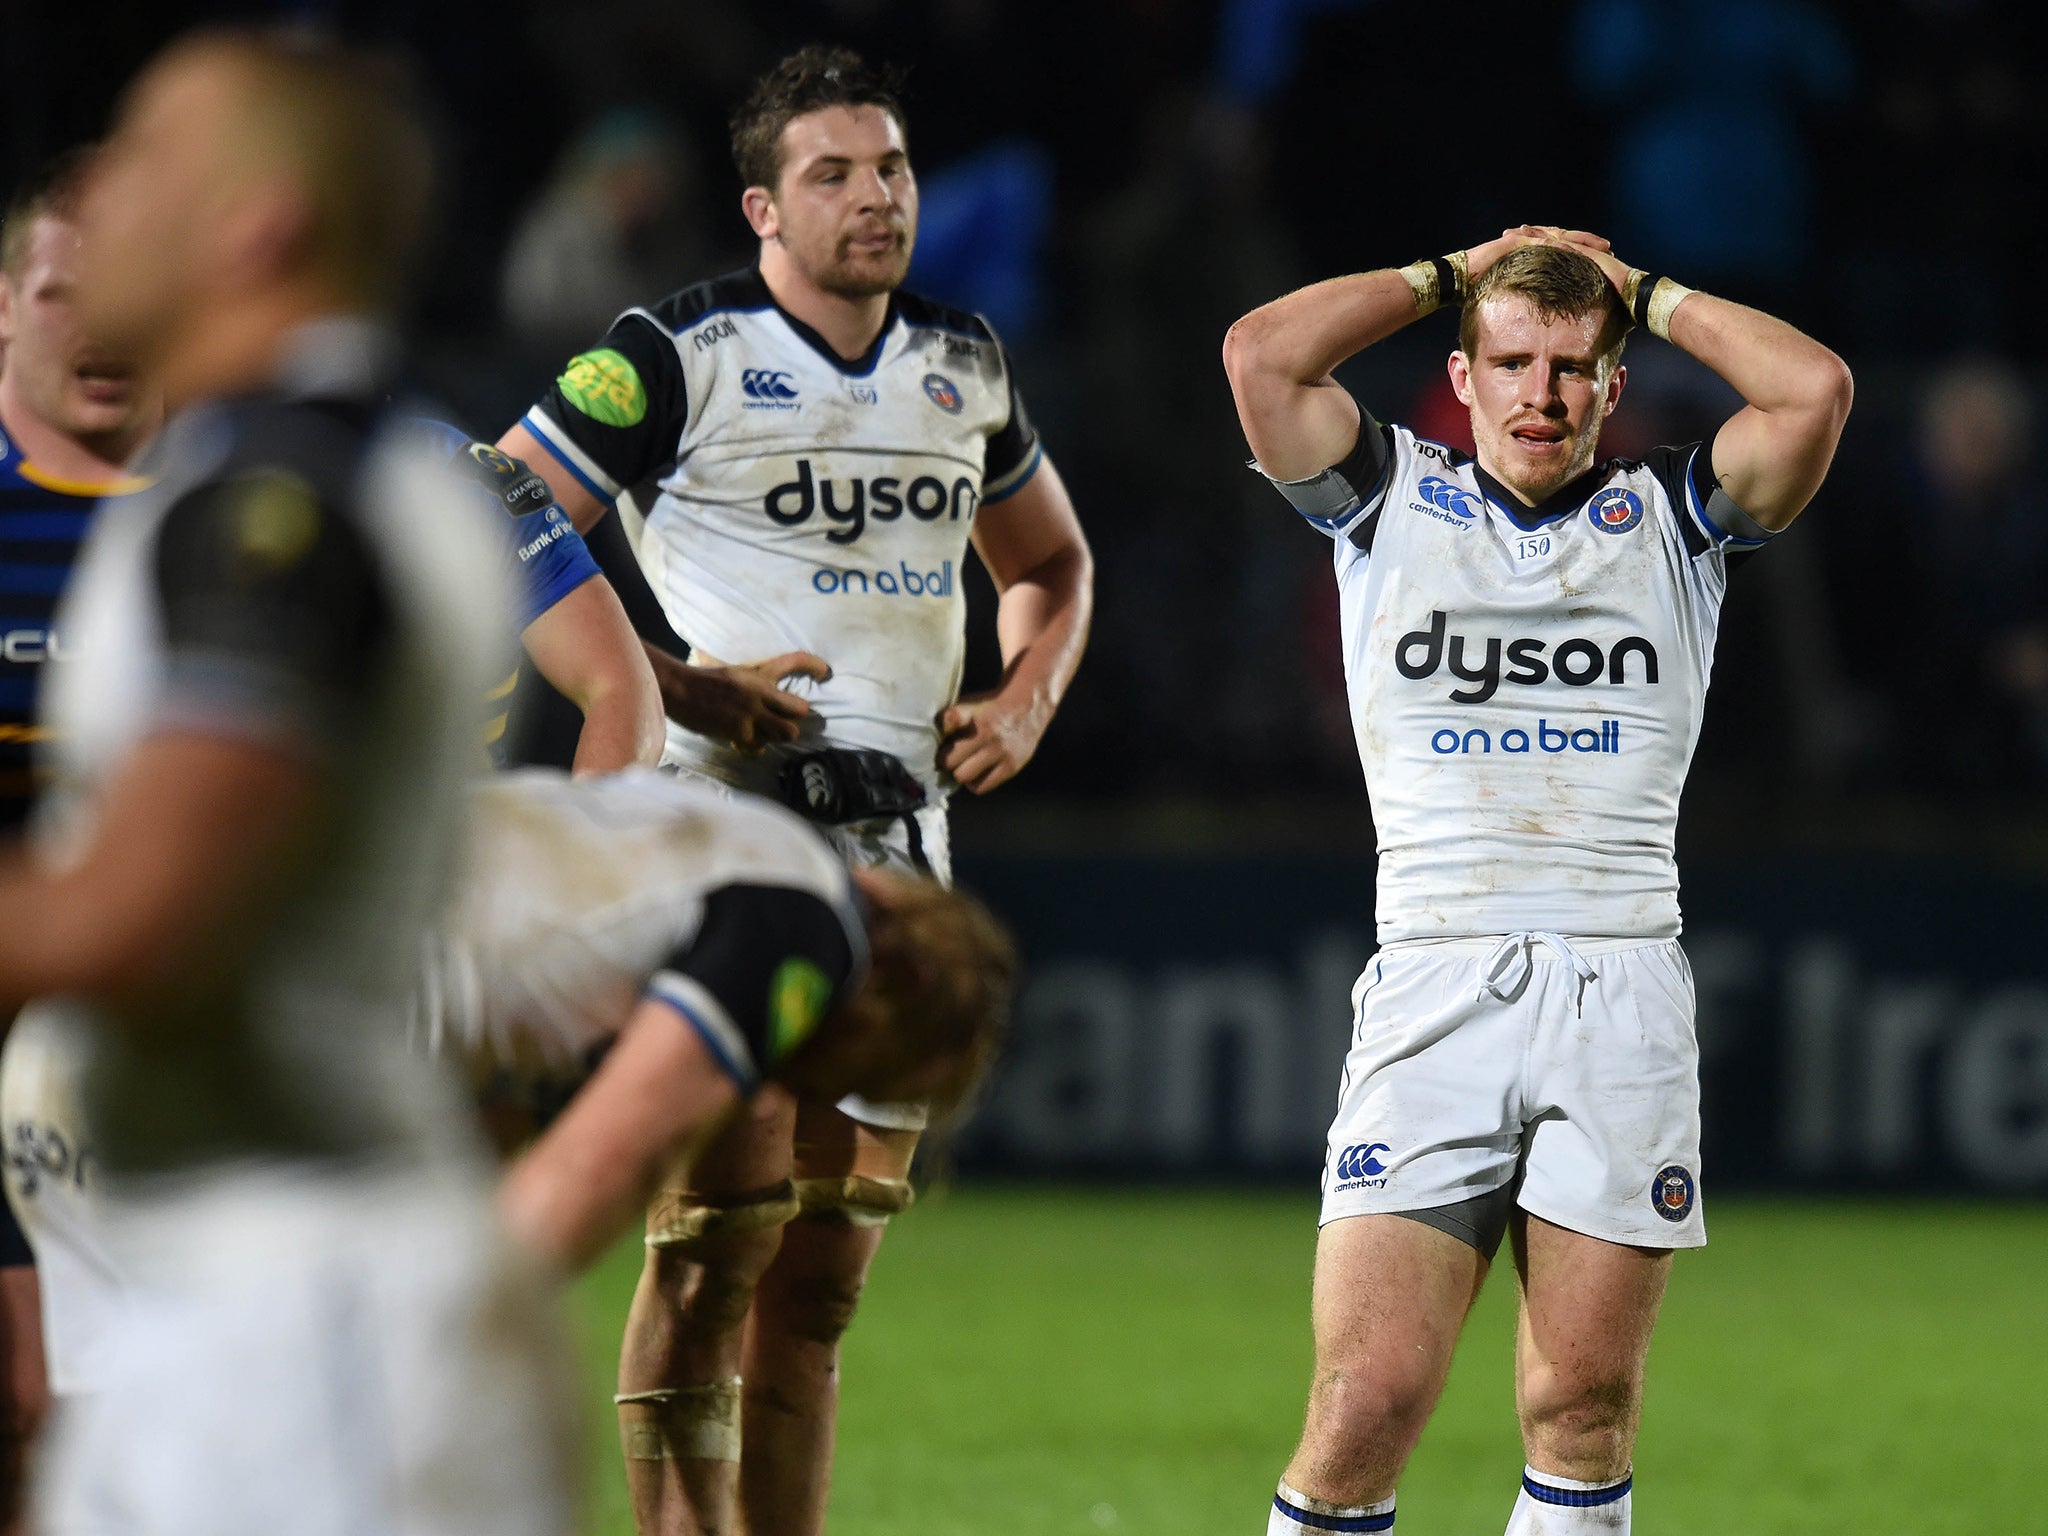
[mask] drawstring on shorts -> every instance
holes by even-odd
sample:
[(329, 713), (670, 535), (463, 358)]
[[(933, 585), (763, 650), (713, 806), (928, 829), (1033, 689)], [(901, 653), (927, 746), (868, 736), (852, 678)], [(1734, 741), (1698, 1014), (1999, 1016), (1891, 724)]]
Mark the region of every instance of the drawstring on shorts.
[(1529, 978), (1533, 964), (1533, 949), (1539, 942), (1573, 967), (1576, 977), (1575, 1010), (1582, 1014), (1584, 992), (1587, 983), (1598, 979), (1598, 974), (1585, 958), (1560, 934), (1549, 931), (1519, 931), (1505, 936), (1478, 966), (1479, 984), (1474, 1000), (1483, 1000), (1489, 992), (1498, 1001), (1506, 1002), (1518, 994)]

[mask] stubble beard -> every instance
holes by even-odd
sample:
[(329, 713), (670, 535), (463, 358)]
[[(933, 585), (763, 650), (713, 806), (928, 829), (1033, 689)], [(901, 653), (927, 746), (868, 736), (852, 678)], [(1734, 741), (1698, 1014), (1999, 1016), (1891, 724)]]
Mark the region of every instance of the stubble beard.
[(906, 281), (912, 248), (908, 232), (901, 233), (894, 251), (881, 260), (856, 258), (848, 248), (850, 242), (842, 241), (835, 246), (832, 258), (812, 279), (820, 289), (845, 299), (865, 299), (892, 293)]
[[(1589, 421), (1575, 438), (1573, 451), (1567, 461), (1539, 478), (1521, 479), (1494, 471), (1496, 478), (1536, 505), (1586, 472), (1595, 462), (1602, 422)], [(1499, 456), (1500, 467), (1506, 468), (1523, 464), (1511, 432), (1504, 426), (1498, 435), (1502, 446)]]

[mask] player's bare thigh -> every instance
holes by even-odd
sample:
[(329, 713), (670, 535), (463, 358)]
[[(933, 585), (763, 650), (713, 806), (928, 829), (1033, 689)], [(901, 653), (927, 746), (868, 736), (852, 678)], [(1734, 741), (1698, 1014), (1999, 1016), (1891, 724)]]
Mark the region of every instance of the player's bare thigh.
[(1516, 1348), (1517, 1406), (1530, 1465), (1562, 1477), (1599, 1483), (1617, 1478), (1628, 1471), (1640, 1415), (1648, 1350), (1671, 1267), (1672, 1250), (1625, 1246), (1578, 1233), (1518, 1210), (1509, 1223), (1521, 1303)]
[(1488, 1262), (1475, 1247), (1443, 1231), (1398, 1214), (1349, 1216), (1326, 1224), (1319, 1233), (1312, 1306), (1316, 1359), (1303, 1438), (1284, 1479), (1290, 1486), (1315, 1498), (1345, 1505), (1368, 1505), (1388, 1497), (1442, 1390), (1458, 1335), (1487, 1272)]
[(798, 1105), (794, 1138), (795, 1175), (800, 1181), (853, 1177), (892, 1182), (907, 1181), (921, 1132), (872, 1126), (856, 1121), (831, 1103), (806, 1099)]
[(718, 1135), (691, 1158), (672, 1169), (650, 1209), (650, 1230), (662, 1206), (678, 1203), (724, 1205), (737, 1195), (751, 1194), (784, 1184), (791, 1177), (793, 1142), (798, 1109), (792, 1096), (772, 1085), (756, 1094)]

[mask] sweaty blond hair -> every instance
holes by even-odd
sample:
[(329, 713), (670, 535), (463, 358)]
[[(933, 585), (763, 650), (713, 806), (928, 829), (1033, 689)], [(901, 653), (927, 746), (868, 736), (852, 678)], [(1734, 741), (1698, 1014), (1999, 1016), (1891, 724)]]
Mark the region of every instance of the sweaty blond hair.
[(1533, 244), (1516, 248), (1488, 267), (1471, 286), (1460, 315), (1460, 347), (1469, 359), (1477, 353), (1479, 308), (1487, 299), (1514, 294), (1529, 303), (1539, 320), (1576, 319), (1598, 312), (1604, 314), (1599, 361), (1603, 379), (1618, 362), (1631, 321), (1614, 288), (1598, 265), (1583, 253), (1559, 245)]

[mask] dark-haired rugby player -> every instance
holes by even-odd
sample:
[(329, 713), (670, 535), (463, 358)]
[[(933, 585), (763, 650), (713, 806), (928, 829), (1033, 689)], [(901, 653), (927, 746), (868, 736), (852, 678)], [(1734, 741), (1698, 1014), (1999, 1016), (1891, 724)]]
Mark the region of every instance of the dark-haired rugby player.
[[(983, 793), (1010, 779), (1032, 756), (1081, 658), (1091, 606), (1091, 560), (1071, 504), (1024, 411), (1005, 350), (983, 321), (902, 291), (917, 227), (917, 189), (893, 80), (844, 50), (805, 49), (772, 69), (733, 118), (733, 145), (759, 264), (626, 312), (499, 444), (546, 474), (579, 527), (595, 522), (624, 491), (655, 488), (639, 556), (672, 625), (702, 663), (804, 653), (768, 750), (750, 753), (671, 724), (665, 761), (680, 771), (821, 809), (852, 860), (947, 873), (945, 797), (956, 784)], [(657, 1200), (619, 1376), (630, 1480), (641, 1530), (731, 1529), (739, 1489), (747, 1528), (767, 1536), (809, 1536), (823, 1521), (836, 1412), (838, 1348), (887, 1218), (908, 1203), (907, 1173), (924, 1115), (920, 1106), (855, 1100), (759, 1105)], [(989, 694), (959, 698), (964, 642), (963, 564), (971, 544), (995, 580), (1004, 677)], [(842, 771), (853, 748), (878, 772)]]

